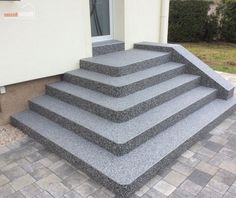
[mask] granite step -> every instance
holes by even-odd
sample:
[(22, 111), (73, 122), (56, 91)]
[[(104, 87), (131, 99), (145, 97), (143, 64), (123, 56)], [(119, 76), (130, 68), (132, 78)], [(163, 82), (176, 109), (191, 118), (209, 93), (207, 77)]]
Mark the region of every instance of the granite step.
[(200, 77), (198, 76), (183, 74), (159, 84), (153, 86), (121, 98), (116, 98), (109, 96), (78, 86), (65, 82), (58, 82), (47, 86), (47, 94), (51, 96), (59, 99), (70, 104), (75, 105), (85, 110), (107, 119), (108, 119), (114, 122), (122, 122), (127, 121), (163, 103), (172, 99), (177, 96), (194, 88), (197, 87), (200, 81)]
[(46, 146), (51, 150), (75, 165), (88, 174), (89, 176), (115, 193), (120, 197), (128, 197), (136, 190), (146, 183), (150, 179), (155, 176), (160, 169), (165, 167), (181, 154), (224, 119), (236, 110), (236, 101), (234, 97), (227, 100), (217, 99), (208, 104), (177, 123), (173, 126), (160, 133), (128, 154), (118, 157), (93, 143), (58, 125), (34, 112), (30, 111), (16, 114), (11, 119), (13, 125), (19, 128), (30, 136)]
[(210, 102), (216, 97), (216, 90), (214, 89), (203, 87), (197, 87), (165, 103), (146, 112), (133, 119), (126, 122), (118, 123), (113, 122), (81, 109), (52, 97), (47, 96), (38, 97), (30, 101), (30, 109), (48, 118), (66, 128), (95, 143), (113, 153), (116, 155), (124, 155), (164, 130)]
[(92, 43), (92, 46), (93, 56), (97, 56), (105, 54), (112, 53), (119, 51), (123, 51), (125, 49), (125, 45), (124, 42), (116, 40), (108, 40), (110, 41), (106, 41), (96, 42)]
[(128, 75), (119, 77), (113, 77), (98, 73), (82, 69), (78, 69), (67, 73), (64, 76), (64, 80), (73, 84), (77, 85), (93, 90), (115, 97), (120, 97), (135, 93), (135, 92), (165, 81), (184, 73), (185, 69), (185, 65), (183, 64), (173, 62), (169, 62), (160, 66), (154, 67)]
[(112, 76), (121, 76), (133, 73), (142, 70), (155, 66), (165, 63), (171, 60), (171, 53), (167, 52), (156, 52), (148, 50), (132, 49), (130, 50), (129, 50), (102, 55), (94, 57), (83, 59), (80, 62), (80, 67), (84, 69), (109, 75)]

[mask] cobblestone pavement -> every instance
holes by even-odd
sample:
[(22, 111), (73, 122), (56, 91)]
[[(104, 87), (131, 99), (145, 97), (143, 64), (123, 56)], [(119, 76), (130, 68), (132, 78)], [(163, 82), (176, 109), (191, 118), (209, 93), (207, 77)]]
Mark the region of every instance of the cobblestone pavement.
[[(204, 198), (219, 198), (217, 197), (231, 198), (236, 197), (236, 113), (235, 113), (208, 134), (206, 138), (198, 142), (183, 154), (167, 168), (163, 170), (154, 178), (132, 196), (132, 198), (140, 197), (145, 198), (162, 198), (166, 197), (177, 198), (191, 197)], [(80, 198), (84, 197), (93, 198), (105, 198), (116, 197), (111, 192), (96, 183), (83, 173), (56, 155), (46, 150), (43, 146), (27, 136), (23, 136), (21, 139), (6, 145), (0, 146), (0, 197), (29, 198), (50, 198), (55, 197), (74, 198), (76, 197)], [(226, 76), (236, 85), (236, 76)]]

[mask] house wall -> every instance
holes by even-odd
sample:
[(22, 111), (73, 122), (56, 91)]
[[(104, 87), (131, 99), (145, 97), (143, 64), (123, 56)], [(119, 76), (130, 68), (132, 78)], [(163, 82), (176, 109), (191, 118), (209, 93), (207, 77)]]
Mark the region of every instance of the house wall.
[[(77, 68), (78, 66), (79, 59), (90, 56), (92, 55), (91, 32), (88, 0), (22, 0), (20, 1), (0, 1), (0, 86), (2, 86), (45, 77), (52, 76)], [(5, 12), (17, 12), (24, 15), (20, 17), (4, 17)]]
[(9, 123), (10, 116), (18, 112), (21, 112), (27, 109), (28, 109), (28, 100), (32, 99), (33, 98), (44, 94), (45, 92), (45, 85), (48, 84), (55, 82), (60, 81), (61, 76), (54, 76), (46, 78), (45, 78), (29, 81), (6, 86), (6, 93), (1, 95), (0, 96), (0, 126)]
[[(90, 23), (89, 0), (39, 0), (23, 0), (19, 1), (0, 1), (0, 73), (0, 86), (4, 86), (37, 79), (62, 74), (67, 71), (72, 70), (79, 67), (79, 59), (92, 56), (91, 30)], [(143, 41), (160, 42), (162, 2), (167, 0), (137, 0), (113, 0), (114, 4), (114, 39), (123, 40), (126, 45), (126, 49), (132, 48), (134, 43)], [(9, 12), (16, 12), (24, 16), (12, 17), (4, 17), (4, 14)]]
[(147, 41), (154, 42), (159, 42), (160, 40), (160, 23), (161, 9), (161, 5), (162, 1), (160, 0), (125, 0), (124, 9), (124, 16), (125, 20), (124, 25), (124, 34), (126, 49), (132, 48), (133, 44), (137, 42)]

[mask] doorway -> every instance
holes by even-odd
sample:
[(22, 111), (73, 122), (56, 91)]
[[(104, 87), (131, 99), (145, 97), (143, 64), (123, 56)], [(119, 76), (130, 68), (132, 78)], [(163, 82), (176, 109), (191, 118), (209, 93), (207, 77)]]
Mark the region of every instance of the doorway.
[(112, 21), (113, 9), (112, 0), (90, 0), (90, 18), (91, 24), (92, 42), (98, 42), (102, 41), (111, 40), (113, 39), (113, 19)]

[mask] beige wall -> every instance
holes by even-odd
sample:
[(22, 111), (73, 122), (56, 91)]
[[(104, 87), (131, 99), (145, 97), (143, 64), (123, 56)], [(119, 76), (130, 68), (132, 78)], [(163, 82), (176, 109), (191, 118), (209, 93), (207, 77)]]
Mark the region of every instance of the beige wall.
[[(14, 2), (0, 1), (0, 86), (3, 86), (24, 81), (60, 74), (78, 67), (79, 59), (90, 56), (92, 52), (91, 45), (89, 7), (88, 0), (22, 0), (18, 2)], [(7, 18), (3, 17), (4, 12), (17, 11), (21, 14), (32, 15), (12, 18)]]
[[(57, 75), (79, 67), (79, 60), (82, 58), (92, 56), (91, 32), (89, 10), (89, 0), (22, 0), (17, 2), (0, 1), (0, 82), (0, 86), (4, 86), (35, 79)], [(114, 39), (123, 40), (126, 45), (126, 49), (132, 48), (134, 43), (143, 41), (160, 42), (162, 1), (167, 0), (113, 0), (114, 4)], [(11, 18), (11, 19), (3, 17), (3, 13), (12, 11), (30, 15), (34, 12), (32, 16), (26, 16)]]
[(159, 42), (160, 34), (160, 16), (161, 0), (125, 0), (124, 9), (125, 20), (124, 31), (125, 42), (126, 48), (132, 48), (133, 44), (137, 42), (146, 41), (155, 42)]
[(48, 84), (55, 82), (60, 80), (60, 76), (54, 76), (52, 77), (46, 78), (25, 82), (12, 85), (6, 86), (6, 94), (4, 94), (0, 95), (0, 125), (3, 125), (9, 123), (10, 116), (18, 112), (25, 111), (28, 107), (28, 100), (34, 97), (36, 97), (44, 94), (45, 92), (45, 85)]

